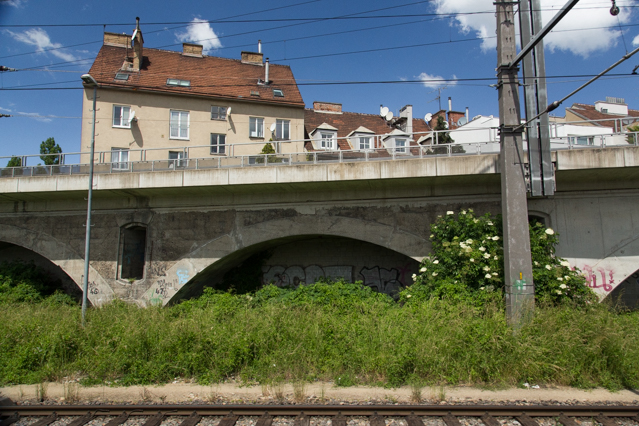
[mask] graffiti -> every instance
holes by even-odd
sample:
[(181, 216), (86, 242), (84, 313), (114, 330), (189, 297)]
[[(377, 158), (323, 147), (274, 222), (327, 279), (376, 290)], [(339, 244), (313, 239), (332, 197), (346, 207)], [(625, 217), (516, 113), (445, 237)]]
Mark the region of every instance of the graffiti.
[(402, 282), (400, 280), (400, 274), (399, 270), (394, 268), (390, 270), (377, 267), (371, 268), (362, 268), (359, 273), (363, 278), (363, 284), (379, 292), (389, 294), (397, 294), (403, 286)]
[(178, 278), (178, 283), (181, 285), (185, 284), (189, 281), (189, 277), (190, 275), (188, 270), (186, 269), (177, 269), (176, 274)]
[(89, 289), (89, 293), (95, 295), (100, 293), (100, 291), (97, 285), (94, 281), (91, 281), (88, 285)]
[(321, 278), (326, 278), (336, 280), (343, 278), (347, 281), (352, 281), (352, 266), (335, 266), (321, 267), (316, 265), (312, 265), (305, 268), (298, 266), (292, 266), (287, 268), (283, 266), (275, 266), (267, 267), (263, 272), (263, 276), (262, 281), (264, 285), (271, 283), (279, 287), (287, 287), (292, 286), (296, 287), (301, 284), (312, 283), (316, 282)]
[(166, 276), (166, 266), (164, 263), (156, 262), (152, 262), (149, 268), (149, 274), (152, 276)]
[[(606, 292), (611, 292), (615, 283), (614, 276), (614, 271), (610, 270), (605, 270), (604, 268), (600, 267), (595, 270), (589, 265), (584, 265), (582, 270), (586, 279), (586, 282), (589, 287), (594, 289), (598, 288), (602, 288)], [(602, 282), (598, 283), (598, 275), (602, 276), (601, 277), (601, 281)]]

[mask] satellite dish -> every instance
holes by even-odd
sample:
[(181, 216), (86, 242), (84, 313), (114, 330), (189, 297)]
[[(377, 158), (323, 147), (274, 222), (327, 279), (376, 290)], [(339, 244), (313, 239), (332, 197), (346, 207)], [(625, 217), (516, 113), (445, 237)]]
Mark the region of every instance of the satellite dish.
[(385, 119), (388, 121), (392, 120), (394, 116), (393, 114), (394, 113), (390, 111), (386, 114), (385, 115)]
[(130, 122), (136, 121), (135, 112), (136, 111), (131, 111), (129, 121), (130, 119)]
[(467, 124), (468, 120), (467, 121), (466, 117), (461, 117), (457, 122), (457, 126), (461, 127), (462, 126), (466, 124)]
[(272, 123), (271, 127), (270, 125), (270, 130), (271, 132), (275, 131), (276, 127), (276, 123)]
[(424, 118), (425, 121), (429, 123), (432, 119), (432, 115), (433, 116), (431, 113), (427, 113)]
[(230, 107), (228, 107), (226, 112), (227, 116), (230, 116), (231, 114), (232, 108)]
[(387, 107), (382, 107), (380, 111), (380, 115), (383, 117), (385, 117), (389, 112), (389, 108)]

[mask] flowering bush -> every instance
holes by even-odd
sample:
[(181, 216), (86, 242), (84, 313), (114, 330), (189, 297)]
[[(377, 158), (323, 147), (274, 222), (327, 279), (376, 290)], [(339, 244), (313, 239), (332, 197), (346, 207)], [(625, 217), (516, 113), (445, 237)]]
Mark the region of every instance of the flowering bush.
[[(494, 218), (489, 214), (479, 217), (475, 216), (472, 209), (461, 210), (457, 216), (452, 210), (431, 225), (430, 239), (432, 243), (433, 255), (423, 260), (418, 274), (413, 275), (414, 284), (403, 291), (400, 296), (402, 301), (411, 302), (435, 297), (458, 301), (465, 300), (483, 304), (491, 300), (502, 300), (504, 288), (502, 224), (500, 215)], [(531, 250), (533, 265), (533, 279), (535, 287), (535, 296), (538, 301), (556, 303), (567, 300), (572, 300), (580, 303), (596, 300), (594, 294), (585, 284), (585, 279), (577, 268), (571, 268), (567, 261), (555, 256), (555, 247), (558, 242), (558, 234), (540, 224), (530, 225)]]

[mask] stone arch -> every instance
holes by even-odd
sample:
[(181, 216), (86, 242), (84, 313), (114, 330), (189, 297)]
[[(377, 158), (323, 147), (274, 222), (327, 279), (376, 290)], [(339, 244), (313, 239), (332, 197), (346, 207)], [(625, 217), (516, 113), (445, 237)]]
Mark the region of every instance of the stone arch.
[[(32, 251), (52, 262), (71, 278), (80, 289), (82, 288), (82, 280), (84, 268), (84, 259), (76, 253), (66, 244), (62, 243), (53, 237), (43, 232), (38, 232), (10, 225), (0, 224), (0, 241), (16, 245)], [(112, 289), (94, 268), (90, 266), (90, 275), (91, 279), (88, 298), (93, 306), (98, 306), (108, 302), (114, 298), (114, 294)]]
[(616, 306), (627, 309), (635, 310), (639, 310), (639, 269), (630, 275), (618, 285), (606, 296), (604, 300), (609, 302)]
[(202, 272), (216, 270), (221, 274), (227, 268), (248, 258), (253, 251), (262, 248), (266, 248), (275, 241), (290, 239), (304, 238), (310, 235), (322, 235), (347, 238), (370, 243), (404, 255), (419, 262), (430, 252), (431, 246), (428, 236), (421, 236), (404, 230), (395, 225), (350, 217), (322, 214), (290, 214), (292, 215), (261, 222), (239, 221), (233, 232), (210, 241), (184, 256), (165, 272), (165, 276), (156, 279), (142, 297), (141, 304), (157, 304), (166, 305), (180, 292), (184, 292), (184, 287), (187, 283), (192, 287), (203, 277)]

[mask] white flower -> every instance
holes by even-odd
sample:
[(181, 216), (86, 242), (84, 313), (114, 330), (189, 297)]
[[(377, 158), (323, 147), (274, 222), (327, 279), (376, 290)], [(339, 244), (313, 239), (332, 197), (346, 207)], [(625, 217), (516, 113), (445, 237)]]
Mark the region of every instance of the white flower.
[(493, 224), (491, 221), (489, 221), (486, 223), (490, 226), (494, 225)]
[(434, 234), (431, 234), (430, 237), (431, 240), (434, 236)]
[(490, 254), (488, 253), (486, 253), (482, 256), (487, 259), (491, 258), (490, 257)]
[(462, 210), (461, 213), (461, 214), (465, 215), (466, 214), (466, 210)]
[(488, 272), (489, 270), (490, 272), (490, 267), (486, 266), (483, 268), (483, 270)]
[(562, 289), (566, 289), (567, 287), (567, 285), (565, 284), (561, 284), (559, 287)]
[(411, 298), (413, 296), (409, 294), (405, 297), (407, 298)]
[(557, 280), (559, 281), (563, 281), (563, 278), (562, 277), (558, 277)]
[(561, 262), (560, 260), (560, 265), (566, 267), (570, 267), (570, 263), (568, 261), (564, 260), (562, 260)]
[(492, 273), (493, 276), (497, 276), (498, 274), (495, 272)]
[(477, 219), (473, 219), (474, 224), (475, 223), (478, 223), (479, 220)]
[(486, 280), (487, 279), (491, 279), (492, 277), (493, 276), (489, 273), (485, 275)]
[(478, 250), (482, 252), (484, 252), (486, 249), (482, 246), (483, 247), (479, 247)]
[(452, 215), (455, 213), (452, 211), (448, 211), (447, 210), (446, 215)]
[(466, 241), (467, 244), (472, 244), (473, 242), (473, 240), (471, 239), (469, 239), (467, 240)]
[(536, 261), (533, 262), (535, 266), (538, 266), (540, 264)]
[(480, 287), (480, 290), (484, 290), (486, 288), (484, 287)]
[(417, 279), (417, 275), (415, 274), (413, 274), (412, 277), (413, 280), (416, 280)]
[(556, 292), (559, 296), (560, 295), (563, 293), (559, 290), (556, 290)]
[(547, 228), (545, 231), (545, 233), (549, 235), (553, 235), (554, 234), (554, 230), (550, 228)]
[(494, 258), (494, 260), (498, 260), (498, 256), (495, 255)]
[(422, 267), (420, 270), (420, 272), (426, 272), (427, 268), (426, 267)]
[(474, 262), (475, 261), (474, 258), (470, 258), (470, 262)]
[(438, 275), (438, 273), (437, 272), (433, 272), (432, 275), (434, 277)]
[(545, 265), (545, 267), (547, 270), (551, 270), (552, 269), (550, 265)]
[(565, 275), (564, 278), (565, 280), (569, 280), (570, 278), (570, 276), (569, 275)]
[(435, 260), (434, 259), (433, 264), (439, 264), (439, 260)]
[(493, 237), (492, 238), (493, 241), (498, 241), (499, 239), (499, 237), (497, 236), (495, 236)]

